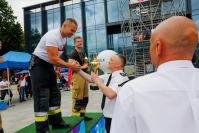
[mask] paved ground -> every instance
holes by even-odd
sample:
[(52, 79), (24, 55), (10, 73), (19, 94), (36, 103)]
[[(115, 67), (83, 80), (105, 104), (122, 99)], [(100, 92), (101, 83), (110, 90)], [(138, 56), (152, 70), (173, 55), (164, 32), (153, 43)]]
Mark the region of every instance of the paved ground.
[[(13, 91), (14, 95), (13, 98), (13, 102), (11, 102), (15, 105), (11, 107), (6, 110), (2, 111), (1, 110), (1, 114), (3, 119), (3, 126), (5, 133), (13, 133), (18, 130), (34, 122), (33, 117), (34, 116), (33, 109), (33, 101), (32, 99), (28, 99), (27, 101), (20, 103), (19, 102), (18, 93), (15, 91)], [(89, 93), (90, 97), (89, 102), (87, 109), (87, 112), (101, 112), (100, 106), (102, 94), (101, 93), (98, 89), (97, 91), (90, 90)], [(68, 116), (71, 115), (72, 101), (71, 95), (71, 91), (61, 91), (62, 95), (62, 102), (61, 106), (62, 112), (64, 116)]]

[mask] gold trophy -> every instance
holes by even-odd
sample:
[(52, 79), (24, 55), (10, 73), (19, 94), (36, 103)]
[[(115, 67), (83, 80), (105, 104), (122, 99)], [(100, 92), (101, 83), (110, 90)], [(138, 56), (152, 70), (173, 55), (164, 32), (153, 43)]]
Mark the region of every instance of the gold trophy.
[(95, 52), (93, 55), (93, 58), (91, 62), (90, 61), (91, 70), (96, 73), (100, 65), (100, 62), (97, 58), (97, 54)]
[(88, 58), (85, 54), (84, 61), (84, 63), (88, 63)]

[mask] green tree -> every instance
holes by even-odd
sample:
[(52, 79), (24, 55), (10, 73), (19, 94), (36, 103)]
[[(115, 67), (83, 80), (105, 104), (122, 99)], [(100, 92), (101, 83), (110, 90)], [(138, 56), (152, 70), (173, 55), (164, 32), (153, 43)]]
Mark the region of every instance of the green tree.
[(24, 50), (24, 37), (21, 25), (16, 21), (16, 17), (13, 15), (13, 11), (6, 0), (0, 0), (0, 40), (2, 43), (2, 49), (0, 53), (0, 55), (1, 55), (11, 50), (22, 51)]

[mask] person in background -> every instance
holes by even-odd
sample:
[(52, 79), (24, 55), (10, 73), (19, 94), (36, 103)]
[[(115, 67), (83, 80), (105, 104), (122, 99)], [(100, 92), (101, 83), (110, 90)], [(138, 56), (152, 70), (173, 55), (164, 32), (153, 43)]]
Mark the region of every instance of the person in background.
[(25, 81), (26, 75), (22, 76), (24, 75), (21, 75), (18, 83), (19, 89), (19, 102), (27, 101), (25, 100), (25, 96), (26, 86), (25, 88), (26, 79)]
[(9, 102), (8, 100), (7, 104), (10, 105), (12, 100), (13, 94), (10, 88), (9, 89), (9, 84), (10, 84), (7, 80), (5, 76), (1, 82), (0, 81), (1, 95), (1, 100), (4, 101), (5, 100), (5, 96), (8, 95), (9, 95)]
[(30, 95), (30, 98), (32, 98), (32, 89), (30, 76), (28, 73), (27, 76), (25, 79), (25, 84), (26, 90), (25, 88), (26, 92), (26, 98), (28, 99)]
[(111, 129), (111, 133), (199, 133), (199, 83), (198, 85), (199, 77), (199, 69), (195, 68), (194, 67), (191, 61), (197, 46), (198, 40), (198, 33), (196, 25), (192, 20), (182, 16), (173, 16), (162, 22), (152, 31), (150, 41), (150, 53), (152, 64), (157, 68), (157, 72), (152, 73), (135, 79), (125, 84), (121, 89), (117, 98), (112, 121)]
[[(74, 71), (73, 70), (72, 77), (72, 115), (76, 115), (79, 116), (84, 117), (85, 121), (91, 120), (91, 118), (85, 116), (86, 109), (88, 102), (88, 85), (86, 80), (82, 78), (79, 74)], [(73, 52), (70, 57), (70, 58), (75, 60), (78, 61), (81, 66), (81, 69), (85, 72), (87, 72), (88, 68), (88, 62), (87, 64), (84, 60), (85, 54), (81, 51), (83, 47), (83, 42), (81, 37), (80, 36), (76, 36), (74, 39), (74, 44), (75, 48)]]

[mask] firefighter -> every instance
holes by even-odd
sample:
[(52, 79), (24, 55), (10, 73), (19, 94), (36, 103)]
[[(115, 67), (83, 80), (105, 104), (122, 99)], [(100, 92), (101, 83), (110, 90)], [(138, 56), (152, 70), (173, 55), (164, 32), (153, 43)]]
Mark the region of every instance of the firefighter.
[[(91, 118), (85, 116), (86, 109), (88, 102), (88, 85), (86, 80), (81, 77), (78, 73), (74, 72), (73, 71), (72, 78), (72, 114), (78, 116), (82, 116), (87, 122), (87, 120), (91, 120)], [(75, 48), (72, 54), (71, 55), (71, 59), (78, 61), (81, 66), (81, 69), (85, 72), (89, 71), (88, 70), (88, 64), (85, 60), (85, 55), (81, 50), (83, 47), (82, 37), (78, 36), (74, 38), (74, 44)]]
[(59, 55), (63, 53), (66, 42), (66, 37), (70, 37), (76, 32), (77, 28), (77, 23), (74, 19), (68, 18), (62, 24), (61, 28), (52, 30), (46, 33), (41, 39), (39, 43), (34, 51), (30, 62), (30, 66), (29, 66), (32, 84), (34, 100), (34, 109), (35, 117), (36, 133), (49, 133), (49, 123), (53, 129), (62, 128), (66, 128), (70, 126), (65, 123), (62, 117), (60, 106), (61, 102), (61, 96), (60, 91), (57, 86), (56, 78), (56, 74), (53, 65), (57, 66), (68, 67), (75, 70), (79, 70), (80, 68), (79, 64), (75, 61), (72, 61), (69, 63), (61, 59)]

